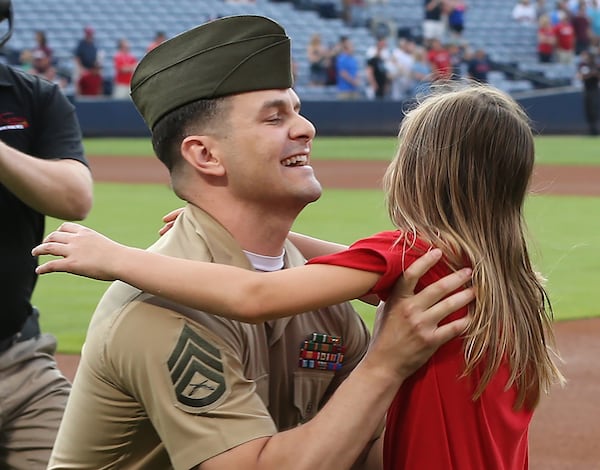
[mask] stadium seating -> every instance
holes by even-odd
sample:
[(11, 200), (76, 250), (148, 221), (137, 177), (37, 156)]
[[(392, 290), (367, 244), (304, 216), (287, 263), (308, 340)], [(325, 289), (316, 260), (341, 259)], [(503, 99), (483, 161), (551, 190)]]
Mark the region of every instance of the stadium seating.
[[(14, 49), (20, 50), (34, 45), (34, 32), (39, 29), (46, 31), (49, 44), (63, 69), (68, 73), (72, 66), (72, 53), (86, 26), (91, 25), (95, 29), (97, 42), (104, 55), (103, 73), (107, 78), (113, 75), (112, 57), (117, 49), (117, 40), (122, 37), (129, 39), (134, 54), (139, 58), (144, 54), (156, 31), (160, 30), (171, 36), (209, 19), (227, 15), (259, 13), (271, 17), (284, 25), (293, 40), (293, 55), (298, 72), (297, 83), (305, 98), (328, 99), (335, 96), (332, 88), (316, 89), (307, 86), (309, 75), (306, 48), (312, 32), (319, 32), (327, 45), (336, 42), (342, 34), (349, 36), (355, 45), (357, 57), (362, 57), (374, 41), (371, 28), (382, 22), (395, 33), (400, 30), (420, 37), (422, 14), (422, 2), (413, 0), (390, 0), (355, 9), (351, 26), (346, 24), (338, 16), (342, 9), (341, 0), (312, 0), (280, 1), (256, 0), (252, 3), (230, 2), (219, 0), (56, 0), (47, 3), (37, 0), (13, 0), (15, 15), (15, 31), (9, 45)], [(531, 82), (524, 80), (529, 72), (558, 79), (575, 75), (572, 67), (541, 66), (536, 59), (536, 28), (515, 24), (510, 15), (514, 0), (469, 0), (464, 38), (473, 47), (483, 47), (495, 62), (512, 64), (523, 72), (521, 78), (501, 72), (492, 75), (492, 83), (509, 91), (518, 91), (532, 88)]]

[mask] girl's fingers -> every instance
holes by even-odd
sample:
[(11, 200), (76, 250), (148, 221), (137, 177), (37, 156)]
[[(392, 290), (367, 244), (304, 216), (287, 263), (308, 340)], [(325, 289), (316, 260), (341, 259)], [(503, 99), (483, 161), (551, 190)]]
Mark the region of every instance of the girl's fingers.
[(62, 243), (58, 243), (50, 241), (46, 241), (41, 244), (35, 247), (32, 251), (33, 256), (47, 255), (62, 256), (64, 257), (68, 255), (68, 248), (66, 244)]
[(40, 265), (36, 269), (36, 274), (43, 274), (55, 272), (65, 272), (64, 259), (58, 259), (56, 260), (52, 260), (47, 262)]

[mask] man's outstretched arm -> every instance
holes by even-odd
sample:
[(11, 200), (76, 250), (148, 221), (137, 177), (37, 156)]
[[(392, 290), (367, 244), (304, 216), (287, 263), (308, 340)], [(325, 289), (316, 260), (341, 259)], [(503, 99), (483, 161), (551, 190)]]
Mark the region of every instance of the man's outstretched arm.
[[(361, 362), (336, 391), (325, 406), (310, 422), (290, 430), (248, 442), (206, 461), (198, 467), (202, 470), (218, 470), (226, 468), (269, 469), (298, 469), (333, 468), (340, 470), (353, 468), (379, 426), (398, 389), (406, 378), (426, 362), (440, 346), (463, 332), (468, 324), (469, 318), (462, 318), (440, 326), (437, 324), (448, 315), (471, 302), (475, 295), (470, 288), (444, 298), (468, 282), (472, 273), (466, 268), (442, 279), (415, 295), (414, 288), (419, 278), (438, 261), (441, 254), (438, 250), (433, 250), (412, 264), (398, 283), (392, 296), (379, 316), (368, 352)], [(363, 469), (379, 469), (381, 448), (378, 442), (363, 464)]]

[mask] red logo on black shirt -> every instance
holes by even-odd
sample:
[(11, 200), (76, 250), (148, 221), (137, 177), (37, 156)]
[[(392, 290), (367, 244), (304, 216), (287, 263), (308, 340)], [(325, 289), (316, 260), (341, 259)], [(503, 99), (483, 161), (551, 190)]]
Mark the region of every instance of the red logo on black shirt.
[(8, 113), (0, 113), (0, 131), (9, 130), (22, 130), (28, 128), (29, 124), (26, 118), (17, 116), (10, 112)]

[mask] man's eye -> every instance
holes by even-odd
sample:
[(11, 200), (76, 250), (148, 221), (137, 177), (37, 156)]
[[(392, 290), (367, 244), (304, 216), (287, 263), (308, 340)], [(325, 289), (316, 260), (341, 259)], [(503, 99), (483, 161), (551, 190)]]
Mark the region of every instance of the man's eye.
[(272, 116), (267, 119), (267, 122), (272, 123), (277, 123), (281, 121), (283, 119), (279, 116)]

